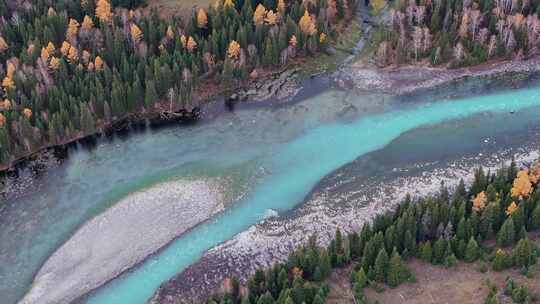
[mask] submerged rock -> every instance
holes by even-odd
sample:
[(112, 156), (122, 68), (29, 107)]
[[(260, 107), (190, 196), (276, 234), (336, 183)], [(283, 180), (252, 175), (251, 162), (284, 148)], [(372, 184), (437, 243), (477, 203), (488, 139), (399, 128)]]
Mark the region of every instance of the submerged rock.
[(224, 208), (224, 204), (218, 181), (196, 180), (179, 180), (156, 185), (129, 195), (101, 214), (86, 223), (63, 245), (50, 257), (37, 274), (30, 290), (19, 303), (29, 304), (68, 303), (96, 288), (137, 264), (184, 232), (215, 214)]

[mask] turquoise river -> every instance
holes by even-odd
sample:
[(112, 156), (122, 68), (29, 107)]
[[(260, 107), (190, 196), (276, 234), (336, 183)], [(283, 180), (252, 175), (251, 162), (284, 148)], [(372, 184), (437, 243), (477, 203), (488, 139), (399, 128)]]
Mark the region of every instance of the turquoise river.
[[(84, 297), (82, 301), (95, 304), (145, 303), (162, 283), (198, 260), (205, 251), (231, 238), (262, 220), (269, 209), (282, 213), (297, 206), (322, 178), (359, 157), (381, 149), (407, 132), (426, 127), (435, 128), (450, 121), (460, 122), (469, 119), (488, 119), (492, 114), (501, 116), (499, 128), (528, 129), (540, 113), (540, 83), (535, 79), (522, 82), (519, 88), (504, 88), (492, 92), (493, 84), (480, 82), (472, 86), (457, 86), (461, 96), (453, 97), (427, 92), (416, 97), (400, 98), (377, 94), (359, 94), (330, 88), (284, 104), (243, 106), (233, 111), (226, 111), (193, 125), (170, 127), (133, 133), (126, 137), (98, 141), (96, 147), (72, 149), (67, 158), (38, 174), (25, 170), (9, 184), (0, 211), (0, 293), (5, 304), (16, 303), (30, 288), (33, 277), (47, 258), (83, 224), (134, 191), (164, 182), (182, 178), (228, 177), (232, 182), (230, 191), (244, 193), (239, 200), (212, 218), (181, 236), (141, 264)], [(482, 130), (487, 136), (494, 130)], [(470, 124), (471, 131), (479, 125)]]

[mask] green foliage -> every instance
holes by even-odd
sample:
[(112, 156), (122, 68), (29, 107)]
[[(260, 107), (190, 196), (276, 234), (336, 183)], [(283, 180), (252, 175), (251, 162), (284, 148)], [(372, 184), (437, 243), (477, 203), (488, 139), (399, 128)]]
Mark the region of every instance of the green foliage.
[(480, 254), (480, 249), (475, 239), (471, 237), (467, 245), (465, 256), (465, 262), (471, 263), (477, 260)]

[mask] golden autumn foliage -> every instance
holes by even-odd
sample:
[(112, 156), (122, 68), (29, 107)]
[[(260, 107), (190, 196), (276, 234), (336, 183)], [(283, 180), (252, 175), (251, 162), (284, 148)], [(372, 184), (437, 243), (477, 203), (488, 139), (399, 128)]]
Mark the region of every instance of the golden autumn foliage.
[(48, 42), (46, 49), (48, 52), (48, 53), (52, 55), (55, 51), (56, 49), (53, 43), (52, 42)]
[(83, 29), (88, 30), (92, 28), (93, 28), (94, 24), (91, 18), (87, 15), (86, 15), (83, 20), (81, 27)]
[(511, 193), (512, 197), (520, 198), (528, 197), (529, 195), (532, 191), (532, 185), (530, 179), (529, 180), (528, 170), (522, 170), (518, 172), (517, 176), (513, 182), (513, 187), (512, 185)]
[(6, 119), (4, 115), (1, 112), (0, 115), (0, 128), (4, 127), (6, 123)]
[(379, 14), (382, 10), (387, 5), (387, 1), (385, 0), (371, 0), (369, 3), (370, 6), (372, 10), (375, 15)]
[(228, 8), (229, 7), (234, 7), (234, 3), (233, 0), (225, 0), (224, 3), (224, 7)]
[(256, 9), (253, 15), (253, 21), (256, 26), (262, 25), (264, 22), (266, 14), (266, 8), (261, 4), (259, 4)]
[(187, 46), (187, 37), (185, 35), (181, 35), (180, 39), (181, 43), (184, 48)]
[(15, 89), (15, 84), (12, 78), (12, 77), (7, 76), (3, 79), (2, 83), (2, 87), (7, 90), (8, 89)]
[(106, 0), (98, 0), (96, 5), (95, 14), (101, 22), (108, 23), (113, 15), (112, 11), (111, 10), (111, 4)]
[(321, 32), (319, 37), (319, 41), (320, 43), (324, 43), (326, 42), (327, 36), (325, 33)]
[(0, 37), (0, 53), (2, 53), (6, 51), (8, 49), (8, 45), (4, 38), (1, 35)]
[(64, 41), (61, 46), (60, 51), (63, 56), (67, 56), (71, 47), (71, 44), (69, 42), (65, 41)]
[(229, 44), (227, 52), (228, 57), (232, 59), (238, 59), (238, 58), (240, 54), (240, 50), (241, 46), (240, 45), (237, 41), (233, 40), (229, 43)]
[(49, 66), (50, 68), (54, 70), (58, 70), (60, 66), (60, 60), (56, 57), (53, 56), (50, 61)]
[(41, 55), (40, 56), (43, 61), (47, 62), (51, 55), (47, 50), (46, 48), (42, 48), (41, 53)]
[(208, 20), (207, 15), (204, 9), (200, 8), (197, 13), (197, 24), (199, 28), (206, 28), (207, 26)]
[(479, 193), (471, 200), (473, 204), (472, 209), (477, 212), (479, 212), (485, 208), (487, 200), (487, 197), (484, 191), (483, 191)]
[(130, 33), (131, 37), (135, 43), (139, 43), (142, 39), (143, 34), (139, 27), (135, 24), (132, 24), (130, 28)]
[(98, 55), (95, 59), (94, 63), (94, 67), (96, 71), (98, 71), (102, 69), (104, 64), (104, 63), (101, 57), (99, 56)]
[(66, 37), (71, 38), (75, 37), (77, 35), (80, 25), (77, 20), (71, 18), (69, 21), (68, 28), (67, 27)]
[(307, 10), (306, 10), (304, 14), (299, 21), (299, 26), (302, 32), (307, 35), (312, 35), (316, 33), (316, 27), (312, 17), (309, 14)]
[(295, 35), (294, 36), (293, 34), (289, 40), (289, 44), (294, 47), (296, 47), (297, 43), (297, 39)]
[(172, 27), (170, 26), (168, 26), (166, 31), (166, 35), (168, 39), (173, 39), (174, 37), (174, 32)]
[(7, 70), (6, 75), (11, 78), (12, 78), (16, 69), (14, 64), (12, 62), (8, 62), (7, 65)]
[(186, 46), (189, 52), (193, 52), (197, 47), (197, 44), (193, 37), (190, 36), (187, 41), (187, 45)]
[(28, 108), (24, 108), (23, 111), (24, 116), (28, 118), (30, 118), (32, 115), (32, 110)]
[(78, 61), (79, 57), (77, 49), (73, 47), (71, 47), (67, 56), (68, 59), (70, 63), (76, 63)]
[(266, 15), (265, 19), (264, 20), (267, 24), (272, 26), (276, 24), (277, 20), (277, 15), (271, 10), (269, 10)]
[(6, 76), (3, 80), (2, 83), (2, 87), (7, 90), (10, 89), (15, 89), (15, 84), (13, 80), (13, 76), (15, 71), (15, 67), (11, 62), (7, 64), (7, 69)]
[(284, 0), (278, 0), (277, 6), (278, 12), (282, 14), (283, 15), (285, 14), (286, 10), (286, 5)]
[(507, 207), (506, 212), (506, 214), (509, 216), (515, 212), (518, 208), (517, 204), (514, 202), (513, 202)]

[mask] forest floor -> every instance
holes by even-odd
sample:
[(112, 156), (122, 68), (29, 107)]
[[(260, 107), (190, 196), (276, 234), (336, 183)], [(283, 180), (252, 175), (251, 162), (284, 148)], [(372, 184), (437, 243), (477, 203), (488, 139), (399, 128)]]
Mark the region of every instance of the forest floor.
[[(433, 265), (417, 259), (411, 259), (406, 264), (416, 277), (416, 283), (405, 283), (393, 289), (384, 284), (384, 291), (378, 292), (371, 288), (365, 288), (365, 294), (370, 303), (377, 301), (382, 304), (423, 304), (446, 303), (474, 304), (483, 303), (490, 292), (487, 282), (496, 286), (498, 291), (496, 296), (500, 304), (512, 303), (511, 299), (503, 294), (506, 280), (509, 276), (520, 286), (525, 283), (533, 293), (540, 294), (540, 265), (533, 265), (532, 270), (532, 276), (528, 277), (521, 274), (519, 269), (513, 268), (500, 272), (496, 272), (490, 269), (489, 263), (486, 263), (488, 271), (481, 272), (481, 262), (469, 263), (459, 262), (456, 267), (449, 268), (439, 265)], [(327, 301), (328, 304), (338, 304), (355, 303), (348, 277), (351, 267), (334, 271), (329, 281), (331, 292)], [(540, 244), (540, 233), (530, 239), (533, 239)]]

